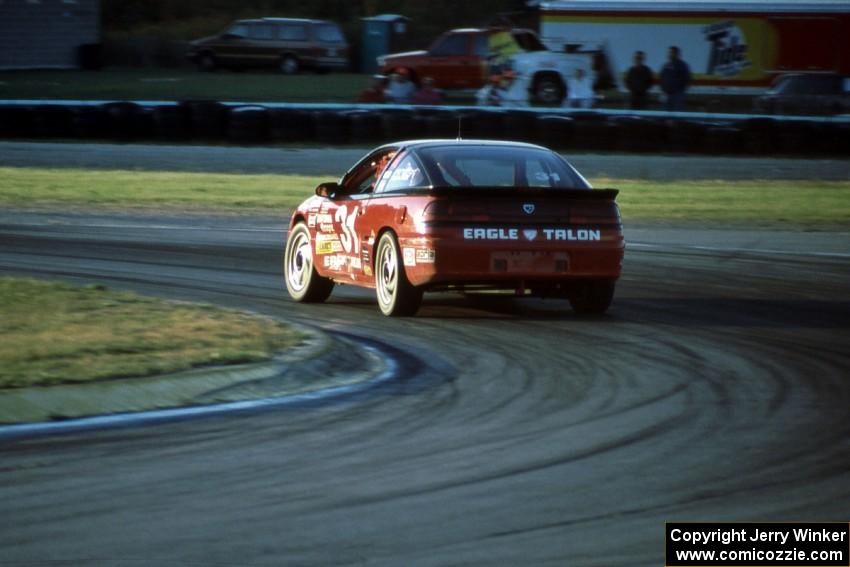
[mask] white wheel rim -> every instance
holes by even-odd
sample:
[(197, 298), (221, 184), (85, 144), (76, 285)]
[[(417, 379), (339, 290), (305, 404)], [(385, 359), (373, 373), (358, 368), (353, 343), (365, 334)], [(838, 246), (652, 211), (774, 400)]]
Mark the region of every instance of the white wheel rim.
[(382, 247), (379, 258), (377, 284), (377, 289), (380, 301), (382, 305), (390, 305), (395, 295), (398, 278), (398, 273), (397, 258), (393, 244), (387, 244)]
[(287, 280), (292, 290), (296, 292), (300, 292), (307, 286), (309, 277), (311, 273), (313, 265), (311, 247), (309, 236), (302, 229), (292, 235), (293, 240), (287, 262)]

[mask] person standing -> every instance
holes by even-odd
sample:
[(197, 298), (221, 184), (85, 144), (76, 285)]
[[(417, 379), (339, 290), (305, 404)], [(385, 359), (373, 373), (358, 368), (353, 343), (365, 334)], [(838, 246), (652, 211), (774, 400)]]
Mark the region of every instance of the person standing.
[(681, 59), (681, 54), (680, 49), (676, 46), (671, 46), (668, 51), (668, 60), (661, 70), (659, 80), (661, 88), (666, 96), (666, 110), (671, 111), (680, 111), (684, 109), (685, 99), (685, 92), (691, 81), (691, 76), (690, 69), (687, 63)]
[(438, 105), (443, 103), (443, 94), (434, 87), (434, 79), (431, 77), (424, 77), (422, 80), (422, 85), (420, 89), (413, 94), (412, 103), (416, 105)]
[(591, 79), (582, 68), (577, 68), (573, 77), (567, 80), (567, 85), (568, 91), (565, 106), (570, 107), (587, 109), (592, 107), (595, 98), (595, 94), (593, 88), (593, 83)]
[(502, 85), (502, 74), (494, 74), (489, 77), (489, 82), (476, 93), (476, 100), (478, 105), (483, 106), (500, 106), (502, 101), (502, 96), (503, 92)]
[(626, 85), (630, 93), (630, 108), (637, 110), (647, 109), (648, 104), (648, 91), (653, 86), (654, 80), (652, 71), (645, 63), (645, 55), (643, 51), (636, 51), (633, 58), (633, 66), (629, 68), (625, 80)]
[(406, 68), (401, 68), (390, 76), (390, 83), (384, 92), (384, 96), (387, 102), (398, 104), (410, 104), (413, 95), (416, 91), (416, 87), (410, 79), (410, 71)]
[(500, 105), (504, 107), (522, 108), (528, 106), (528, 81), (525, 75), (519, 74), (510, 69), (505, 69), (502, 74), (499, 91)]

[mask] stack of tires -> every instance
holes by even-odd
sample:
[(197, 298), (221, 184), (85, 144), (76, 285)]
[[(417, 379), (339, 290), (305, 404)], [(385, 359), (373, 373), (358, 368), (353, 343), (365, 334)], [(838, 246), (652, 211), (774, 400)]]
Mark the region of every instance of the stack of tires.
[(406, 109), (394, 108), (381, 111), (381, 118), (383, 137), (388, 141), (406, 140), (420, 138), (424, 137), (427, 126), (424, 120), (420, 119), (417, 115), (415, 110), (411, 109)]
[(102, 105), (105, 135), (108, 139), (127, 141), (150, 139), (154, 131), (154, 122), (151, 110), (129, 102), (118, 102)]
[(171, 105), (164, 105), (156, 106), (152, 111), (152, 115), (154, 138), (165, 141), (179, 141), (188, 139), (192, 136), (190, 110), (187, 105), (183, 103)]
[(640, 116), (625, 115), (613, 117), (610, 121), (617, 127), (617, 149), (627, 152), (659, 152), (667, 148), (668, 128), (666, 122), (659, 119)]
[(718, 122), (714, 123), (707, 123), (706, 128), (704, 142), (704, 151), (709, 154), (716, 155), (733, 155), (742, 153), (745, 143), (745, 139), (742, 130), (734, 124), (729, 122)]
[(609, 151), (617, 148), (618, 138), (618, 129), (616, 124), (612, 123), (605, 114), (589, 111), (571, 112), (571, 116), (574, 120), (574, 144), (576, 148), (587, 150), (596, 150)]
[(452, 110), (437, 110), (422, 114), (422, 121), (424, 125), (425, 134), (428, 138), (437, 139), (453, 139), (458, 137), (459, 127), (461, 125), (459, 121), (459, 113)]
[(383, 131), (382, 116), (378, 112), (370, 110), (352, 110), (344, 112), (348, 122), (348, 130), (350, 138), (350, 142), (355, 144), (366, 143), (379, 143), (383, 138)]
[(74, 126), (74, 112), (72, 108), (64, 105), (42, 105), (35, 108), (32, 115), (32, 132), (35, 137), (42, 138), (60, 139), (71, 138), (75, 137)]
[(230, 141), (243, 144), (255, 144), (266, 143), (269, 138), (269, 122), (268, 111), (265, 107), (257, 105), (243, 105), (229, 108), (227, 112), (227, 136)]
[(273, 141), (288, 143), (295, 142), (305, 142), (315, 140), (315, 124), (312, 113), (306, 111), (301, 109), (283, 108), (270, 109), (270, 136)]
[(743, 139), (743, 149), (748, 153), (758, 155), (771, 155), (775, 153), (780, 149), (779, 140), (777, 135), (776, 120), (768, 118), (752, 118), (743, 121), (740, 125), (741, 134)]
[(145, 106), (130, 102), (95, 104), (0, 104), (0, 138), (145, 140), (217, 142), (226, 141), (239, 144), (306, 143), (370, 145), (419, 138), (508, 139), (542, 144), (553, 148), (597, 151), (701, 153), (724, 155), (752, 154), (757, 155), (847, 155), (850, 151), (850, 124), (837, 120), (808, 120), (759, 117), (726, 118), (712, 121), (681, 117), (618, 115), (593, 110), (553, 111), (542, 114), (533, 109), (416, 107), (336, 107), (296, 106), (270, 107), (254, 104), (236, 106), (203, 100)]
[(202, 140), (223, 140), (227, 131), (228, 119), (227, 107), (216, 101), (188, 101), (183, 103), (188, 111), (189, 121), (192, 138)]
[(106, 138), (109, 129), (107, 125), (107, 114), (103, 106), (81, 106), (74, 109), (73, 116), (73, 128), (75, 137), (85, 139), (101, 139)]
[(503, 122), (503, 132), (494, 137), (502, 139), (508, 139), (533, 143), (538, 142), (537, 113), (521, 110), (509, 110), (504, 113)]
[(669, 151), (680, 153), (702, 153), (705, 149), (706, 133), (709, 125), (704, 122), (683, 119), (681, 120), (672, 121), (668, 124), (667, 137), (667, 147)]
[(561, 115), (542, 115), (537, 118), (536, 125), (536, 138), (538, 142), (550, 148), (565, 149), (574, 147), (575, 143), (574, 139), (575, 133), (575, 121), (572, 117)]

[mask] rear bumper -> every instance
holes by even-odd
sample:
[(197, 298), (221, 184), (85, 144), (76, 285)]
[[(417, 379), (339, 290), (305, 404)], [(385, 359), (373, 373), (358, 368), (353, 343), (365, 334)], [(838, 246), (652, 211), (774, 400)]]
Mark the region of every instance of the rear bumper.
[(616, 280), (621, 275), (625, 244), (621, 230), (600, 230), (600, 240), (555, 242), (522, 240), (496, 241), (462, 240), (455, 237), (443, 238), (430, 236), (402, 237), (399, 242), (407, 276), (411, 284), (429, 289), (462, 286), (481, 286), (497, 288), (555, 284), (593, 280)]
[(309, 60), (304, 62), (309, 66), (318, 69), (338, 71), (347, 71), (350, 67), (349, 62), (345, 59), (338, 57), (314, 57)]

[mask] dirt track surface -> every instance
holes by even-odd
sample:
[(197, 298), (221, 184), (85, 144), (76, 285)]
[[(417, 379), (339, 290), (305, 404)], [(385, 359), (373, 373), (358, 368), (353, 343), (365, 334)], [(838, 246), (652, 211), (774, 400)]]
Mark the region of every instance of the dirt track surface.
[[(323, 175), (335, 179), (367, 152), (368, 148), (342, 149), (319, 148), (311, 149), (254, 148), (220, 146), (154, 146), (126, 144), (94, 144), (0, 142), (0, 166), (27, 167), (68, 167), (98, 169), (130, 169), (219, 172), (277, 173)], [(608, 177), (667, 180), (674, 179), (805, 179), (850, 180), (850, 160), (774, 158), (597, 154), (578, 154), (564, 153), (566, 157), (588, 178)]]
[(275, 219), (217, 218), (198, 219), (4, 214), (0, 220), (0, 272), (105, 282), (117, 287), (256, 310), (332, 330), (348, 330), (390, 344), (423, 361), (404, 368), (411, 388), (375, 391), (369, 396), (337, 403), (132, 428), (0, 442), (0, 545), (7, 565), (40, 565), (52, 560), (103, 565), (589, 565), (662, 565), (664, 521), (846, 521), (850, 489), (850, 266), (846, 248), (826, 234), (736, 233), (721, 239), (716, 231), (656, 231), (630, 234), (623, 276), (611, 314), (598, 320), (575, 317), (563, 302), (445, 295), (428, 296), (418, 318), (394, 321), (380, 316), (371, 293), (339, 288), (325, 306), (294, 305), (283, 293), (279, 266), (283, 224)]

